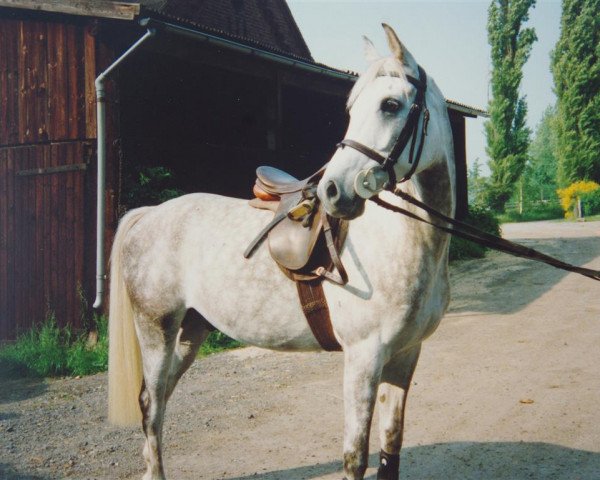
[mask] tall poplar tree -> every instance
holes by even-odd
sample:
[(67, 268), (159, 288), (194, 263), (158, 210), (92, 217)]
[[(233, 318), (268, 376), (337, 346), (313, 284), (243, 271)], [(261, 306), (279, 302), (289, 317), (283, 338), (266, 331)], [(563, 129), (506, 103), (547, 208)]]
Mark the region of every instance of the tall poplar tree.
[(552, 56), (552, 68), (557, 98), (557, 135), (558, 178), (560, 186), (565, 186), (577, 180), (593, 180), (600, 183), (600, 0), (563, 0), (563, 8), (561, 22), (561, 34)]
[(490, 158), (489, 165), (491, 174), (486, 193), (488, 206), (497, 211), (503, 211), (505, 205), (512, 193), (514, 184), (519, 178), (525, 166), (530, 138), (530, 131), (526, 125), (527, 104), (524, 97), (519, 97), (519, 89), (522, 78), (522, 69), (529, 56), (533, 43), (538, 39), (533, 28), (522, 28), (523, 23), (527, 21), (530, 8), (535, 5), (535, 0), (493, 0), (488, 11), (488, 41), (491, 47), (492, 72), (491, 79), (492, 98), (489, 104), (490, 119), (485, 124), (487, 140), (487, 152)]

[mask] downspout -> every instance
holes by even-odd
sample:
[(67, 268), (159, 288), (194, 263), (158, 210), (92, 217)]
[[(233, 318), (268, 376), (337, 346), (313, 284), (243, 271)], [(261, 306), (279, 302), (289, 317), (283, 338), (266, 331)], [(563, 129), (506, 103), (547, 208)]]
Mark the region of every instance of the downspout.
[(96, 266), (96, 296), (93, 307), (96, 311), (102, 307), (104, 290), (104, 282), (106, 278), (105, 269), (105, 257), (104, 253), (105, 231), (105, 202), (106, 162), (105, 95), (104, 83), (107, 77), (120, 63), (149, 38), (155, 34), (155, 29), (148, 29), (144, 35), (139, 39), (104, 71), (98, 75), (95, 81), (97, 113), (97, 225)]

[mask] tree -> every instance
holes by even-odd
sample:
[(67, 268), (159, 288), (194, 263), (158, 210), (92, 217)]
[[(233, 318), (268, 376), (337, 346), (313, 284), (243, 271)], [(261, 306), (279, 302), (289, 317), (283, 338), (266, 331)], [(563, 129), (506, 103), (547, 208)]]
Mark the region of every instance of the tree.
[(491, 174), (486, 193), (487, 203), (492, 209), (501, 212), (512, 193), (514, 184), (519, 178), (526, 164), (530, 135), (530, 131), (526, 126), (527, 105), (524, 97), (519, 97), (519, 89), (522, 78), (522, 69), (529, 56), (533, 44), (537, 39), (534, 29), (521, 27), (527, 21), (529, 9), (535, 5), (535, 0), (493, 0), (488, 11), (488, 41), (491, 47), (492, 73), (491, 79), (492, 97), (489, 104), (490, 119), (485, 125), (487, 140), (487, 152), (490, 158), (489, 165)]
[(554, 107), (548, 107), (544, 112), (538, 125), (532, 142), (529, 149), (529, 159), (523, 174), (525, 187), (529, 197), (534, 200), (546, 201), (552, 199), (556, 199), (557, 177), (557, 161), (555, 152), (557, 147), (556, 128), (556, 116)]
[(557, 131), (558, 135), (557, 154), (559, 163), (558, 172), (559, 184), (564, 187), (578, 180), (593, 180), (600, 183), (600, 0), (563, 0), (560, 37), (552, 55), (552, 68), (557, 98)]
[(482, 206), (484, 203), (484, 195), (486, 184), (486, 177), (482, 176), (481, 169), (481, 164), (478, 158), (476, 158), (467, 173), (468, 185), (468, 201), (469, 205), (475, 205)]

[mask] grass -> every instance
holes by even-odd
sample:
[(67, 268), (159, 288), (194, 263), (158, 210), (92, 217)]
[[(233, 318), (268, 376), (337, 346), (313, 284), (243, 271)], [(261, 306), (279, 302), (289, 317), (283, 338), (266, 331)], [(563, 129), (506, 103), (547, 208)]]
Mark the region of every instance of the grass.
[(564, 213), (560, 207), (561, 206), (548, 207), (550, 208), (526, 210), (521, 214), (514, 210), (510, 210), (497, 216), (498, 220), (502, 223), (527, 222), (534, 221), (551, 220), (564, 218)]
[(198, 353), (198, 357), (204, 357), (216, 353), (218, 353), (223, 351), (241, 347), (243, 344), (229, 337), (223, 333), (217, 330), (211, 332), (208, 337), (202, 345)]
[[(22, 335), (13, 343), (0, 347), (0, 374), (3, 378), (34, 377), (80, 376), (106, 371), (108, 363), (108, 322), (105, 316), (95, 318), (98, 335), (97, 341), (92, 345), (88, 340), (88, 334), (75, 334), (70, 327), (58, 327), (54, 316), (50, 316), (45, 322)], [(241, 343), (236, 341), (219, 331), (213, 331), (201, 346), (198, 356), (202, 357), (234, 348), (241, 347)]]
[(84, 334), (75, 334), (70, 327), (58, 327), (54, 316), (50, 316), (45, 322), (22, 335), (13, 343), (0, 348), (0, 367), (5, 375), (10, 377), (29, 376), (49, 377), (54, 376), (70, 376), (87, 375), (106, 370), (108, 361), (108, 353), (107, 322), (103, 316), (96, 319), (98, 339), (94, 345), (88, 344), (88, 336)]

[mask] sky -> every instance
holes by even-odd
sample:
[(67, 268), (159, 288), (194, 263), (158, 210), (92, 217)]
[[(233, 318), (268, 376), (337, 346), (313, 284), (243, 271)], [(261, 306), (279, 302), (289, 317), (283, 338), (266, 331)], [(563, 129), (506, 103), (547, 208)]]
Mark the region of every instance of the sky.
[[(383, 56), (389, 52), (381, 23), (385, 22), (392, 26), (403, 43), (438, 85), (446, 98), (477, 107), (487, 109), (491, 65), (486, 26), (489, 0), (451, 1), (442, 2), (429, 0), (413, 1), (397, 0), (393, 1), (315, 0), (286, 0), (315, 60), (333, 67), (360, 73), (368, 66), (364, 58), (362, 34), (369, 37)], [(537, 5), (530, 12), (530, 17), (526, 25), (534, 28), (538, 37), (524, 70), (521, 93), (526, 95), (528, 106), (528, 124), (534, 132), (545, 108), (555, 103), (550, 68), (550, 54), (560, 36), (560, 0), (538, 0)], [(488, 159), (485, 149), (484, 119), (467, 119), (467, 160), (470, 166), (477, 159), (486, 166)], [(484, 167), (482, 174), (489, 171)]]

